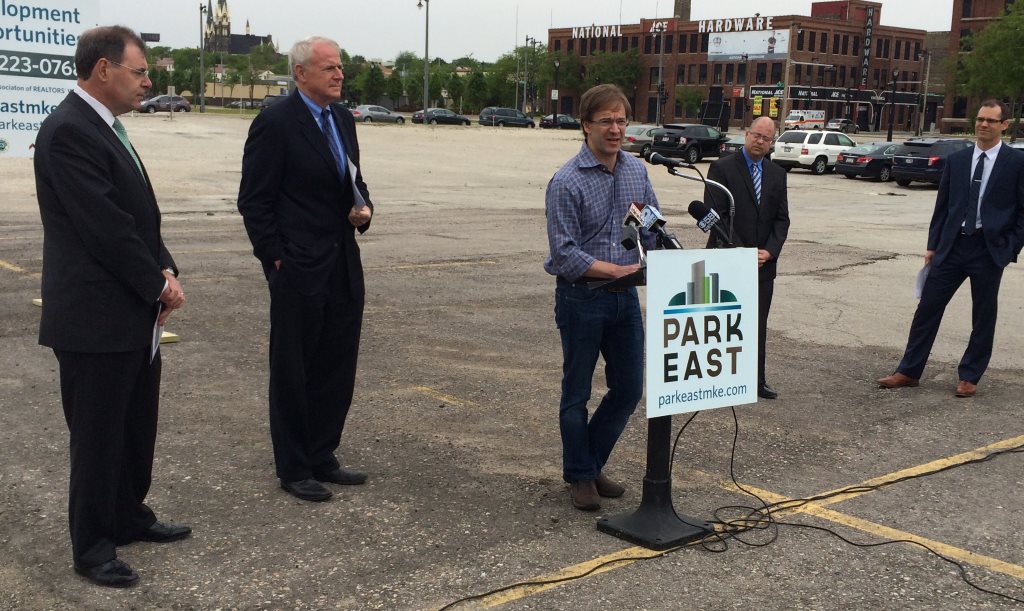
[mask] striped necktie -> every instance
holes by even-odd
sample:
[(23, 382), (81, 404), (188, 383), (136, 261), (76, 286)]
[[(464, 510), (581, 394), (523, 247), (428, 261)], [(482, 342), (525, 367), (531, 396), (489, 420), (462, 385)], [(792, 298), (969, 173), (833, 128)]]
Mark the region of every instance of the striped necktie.
[(754, 188), (757, 204), (760, 205), (761, 191), (761, 170), (758, 164), (754, 163), (751, 166), (751, 176)]
[(119, 119), (115, 118), (113, 124), (113, 128), (118, 138), (126, 148), (139, 169), (142, 173), (142, 165), (135, 151), (130, 142), (125, 128)]

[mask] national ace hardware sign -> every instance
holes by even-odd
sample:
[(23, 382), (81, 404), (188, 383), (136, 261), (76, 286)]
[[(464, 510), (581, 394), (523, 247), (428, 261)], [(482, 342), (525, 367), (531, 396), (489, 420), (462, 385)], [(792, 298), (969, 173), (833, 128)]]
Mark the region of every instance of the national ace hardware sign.
[(0, 156), (29, 157), (32, 153), (37, 132), (42, 122), (75, 85), (74, 52), (81, 33), (97, 24), (98, 18), (97, 0), (0, 0)]
[(758, 291), (757, 250), (750, 248), (734, 249), (653, 251), (649, 253), (647, 272), (646, 360), (647, 380), (647, 417), (650, 418), (757, 402)]

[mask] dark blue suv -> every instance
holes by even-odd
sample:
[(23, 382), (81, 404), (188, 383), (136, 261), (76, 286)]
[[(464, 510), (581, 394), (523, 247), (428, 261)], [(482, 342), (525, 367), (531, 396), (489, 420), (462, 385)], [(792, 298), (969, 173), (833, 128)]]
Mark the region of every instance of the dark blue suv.
[(900, 145), (893, 154), (892, 167), (892, 176), (900, 186), (909, 186), (912, 181), (928, 182), (935, 184), (939, 183), (948, 155), (975, 145), (971, 140), (955, 138), (922, 138), (909, 140)]

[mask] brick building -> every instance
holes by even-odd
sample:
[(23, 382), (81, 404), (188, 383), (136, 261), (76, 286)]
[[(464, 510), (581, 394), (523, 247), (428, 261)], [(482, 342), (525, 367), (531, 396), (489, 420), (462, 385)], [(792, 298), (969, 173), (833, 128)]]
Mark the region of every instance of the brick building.
[[(659, 74), (664, 76), (667, 100), (660, 110), (662, 122), (695, 121), (695, 113), (683, 110), (674, 93), (687, 87), (700, 93), (709, 114), (719, 116), (721, 126), (742, 127), (761, 115), (780, 117), (788, 109), (824, 109), (828, 118), (854, 116), (863, 129), (887, 129), (894, 71), (898, 69), (893, 123), (899, 129), (917, 125), (926, 64), (926, 31), (882, 25), (882, 4), (863, 0), (813, 2), (810, 15), (765, 16), (758, 13), (750, 16), (694, 21), (689, 19), (689, 1), (676, 2), (673, 19), (643, 19), (639, 24), (599, 25), (551, 29), (548, 33), (548, 50), (579, 56), (583, 69), (598, 59), (596, 54), (637, 49), (640, 57), (641, 77), (626, 94), (631, 97), (635, 121), (654, 123), (659, 114), (658, 97)], [(560, 90), (559, 112), (575, 115), (582, 92)], [(928, 126), (942, 115), (942, 100), (930, 86), (925, 120)]]

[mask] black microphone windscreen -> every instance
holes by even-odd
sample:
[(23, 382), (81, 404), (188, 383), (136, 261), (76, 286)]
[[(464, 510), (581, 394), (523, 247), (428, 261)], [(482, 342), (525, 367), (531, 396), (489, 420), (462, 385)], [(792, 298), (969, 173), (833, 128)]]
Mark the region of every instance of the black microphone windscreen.
[(693, 200), (688, 207), (688, 213), (695, 219), (700, 220), (709, 212), (710, 208), (703, 202), (699, 200)]

